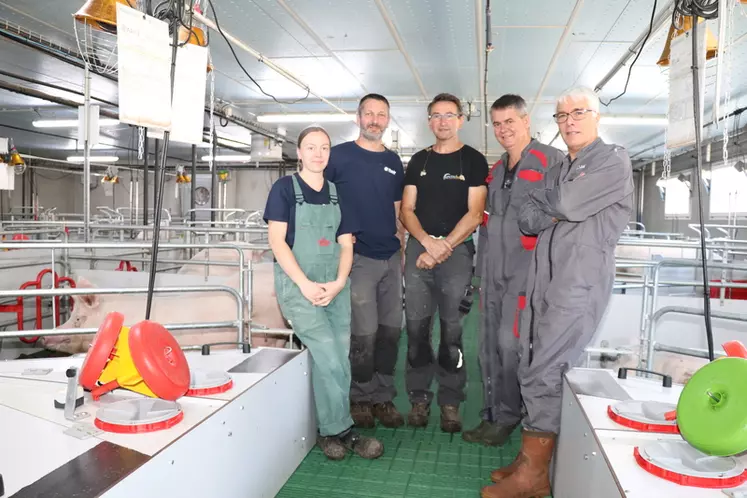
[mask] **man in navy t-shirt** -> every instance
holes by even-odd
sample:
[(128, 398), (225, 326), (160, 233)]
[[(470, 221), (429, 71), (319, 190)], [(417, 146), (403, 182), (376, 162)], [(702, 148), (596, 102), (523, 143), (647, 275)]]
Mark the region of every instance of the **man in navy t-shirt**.
[(324, 177), (336, 184), (342, 198), (346, 199), (356, 220), (357, 226), (354, 260), (351, 275), (351, 342), (350, 357), (352, 374), (351, 397), (351, 414), (357, 427), (374, 427), (376, 417), (387, 427), (400, 427), (405, 421), (392, 402), (396, 394), (393, 379), (402, 324), (402, 295), (401, 244), (403, 232), (398, 220), (403, 188), (404, 170), (399, 156), (382, 144), (382, 136), (389, 123), (389, 101), (379, 94), (370, 94), (361, 98), (356, 118), (360, 131), (358, 139), (333, 147)]

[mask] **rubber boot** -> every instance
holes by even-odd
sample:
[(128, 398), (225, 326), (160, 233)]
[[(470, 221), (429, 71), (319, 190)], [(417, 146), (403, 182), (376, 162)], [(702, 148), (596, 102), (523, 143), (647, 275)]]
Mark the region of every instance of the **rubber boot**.
[(522, 434), (522, 447), (515, 461), (505, 469), (499, 469), (505, 477), (501, 478), (497, 483), (483, 488), (481, 492), (481, 498), (543, 498), (551, 494), (549, 475), (549, 466), (554, 450), (556, 438), (555, 434), (542, 432), (531, 432), (524, 430)]
[(490, 422), (483, 420), (477, 428), (463, 432), (462, 436), (465, 441), (474, 443), (478, 443), (490, 446), (503, 446), (508, 440), (510, 436), (518, 425), (504, 426), (494, 422)]

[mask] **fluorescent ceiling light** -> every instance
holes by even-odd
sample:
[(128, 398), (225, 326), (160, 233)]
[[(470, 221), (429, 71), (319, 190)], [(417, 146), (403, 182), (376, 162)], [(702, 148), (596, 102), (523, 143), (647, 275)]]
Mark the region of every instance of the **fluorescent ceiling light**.
[(298, 113), (296, 114), (266, 114), (257, 116), (257, 121), (261, 123), (323, 123), (346, 122), (355, 122), (355, 114), (329, 113)]
[[(31, 122), (33, 126), (39, 128), (78, 128), (78, 119), (71, 119), (69, 120), (39, 120)], [(111, 119), (99, 119), (98, 122), (99, 126), (112, 126), (120, 124), (119, 120)]]
[[(90, 162), (115, 162), (119, 160), (119, 157), (115, 156), (90, 156), (89, 158)], [(84, 156), (71, 156), (67, 157), (67, 162), (84, 162)]]
[(668, 124), (668, 120), (666, 116), (652, 115), (601, 115), (601, 124), (608, 125), (640, 125), (661, 126), (665, 126)]
[[(214, 162), (249, 162), (251, 159), (251, 155), (220, 155), (215, 157)], [(210, 155), (206, 155), (201, 157), (201, 161), (210, 161), (211, 157)]]

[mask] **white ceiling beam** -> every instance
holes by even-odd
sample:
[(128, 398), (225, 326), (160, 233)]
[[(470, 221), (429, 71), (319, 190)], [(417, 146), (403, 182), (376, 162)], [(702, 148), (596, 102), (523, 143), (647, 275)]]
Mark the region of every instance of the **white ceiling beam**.
[[(565, 26), (565, 28), (557, 45), (555, 51), (549, 64), (535, 98), (535, 102), (541, 99), (545, 88), (554, 70), (556, 63), (565, 47), (566, 40), (571, 32), (577, 16), (585, 0), (577, 0), (573, 10)], [(529, 114), (532, 115), (536, 107), (536, 103), (531, 105)]]
[(428, 99), (428, 93), (425, 87), (417, 69), (408, 52), (389, 13), (384, 5), (382, 0), (374, 0), (374, 1), (378, 8), (399, 50), (402, 54), (414, 78), (423, 97)]

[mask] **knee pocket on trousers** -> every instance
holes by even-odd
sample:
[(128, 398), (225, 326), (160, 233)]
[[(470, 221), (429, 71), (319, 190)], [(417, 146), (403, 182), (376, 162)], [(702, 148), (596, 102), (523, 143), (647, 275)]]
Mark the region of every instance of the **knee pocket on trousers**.
[(367, 382), (373, 377), (374, 367), (374, 335), (370, 336), (351, 336), (350, 355), (351, 372), (353, 379), (357, 382)]
[(455, 373), (461, 370), (463, 366), (463, 354), (460, 347), (454, 346), (445, 346), (439, 348), (439, 365), (450, 373)]

